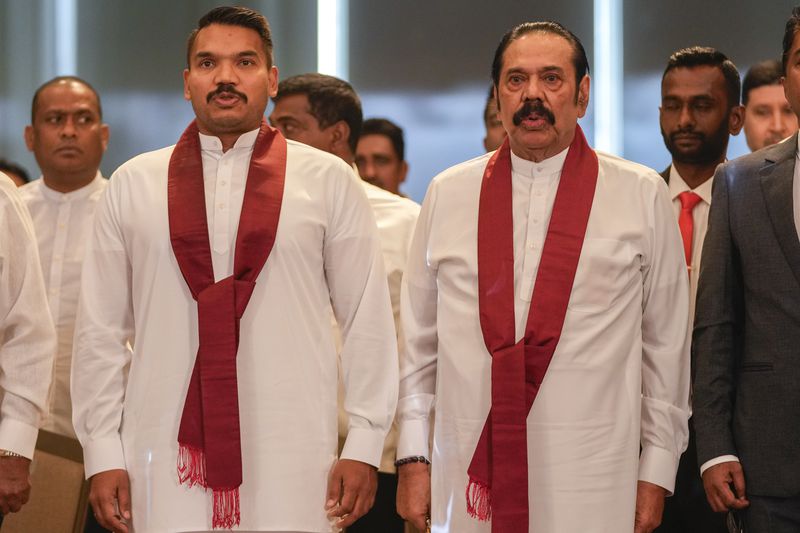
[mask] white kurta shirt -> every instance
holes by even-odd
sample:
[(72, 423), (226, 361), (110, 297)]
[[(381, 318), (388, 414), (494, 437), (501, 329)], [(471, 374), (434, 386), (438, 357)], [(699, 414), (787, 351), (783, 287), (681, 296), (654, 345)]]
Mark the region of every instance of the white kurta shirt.
[(689, 320), (690, 328), (693, 323), (703, 244), (707, 230), (712, 194), (713, 177), (707, 180), (693, 190), (686, 184), (675, 168), (671, 165), (670, 169), (669, 192), (672, 202), (676, 221), (681, 213), (681, 202), (678, 196), (683, 192), (690, 191), (700, 196), (701, 201), (696, 204), (692, 211), (693, 226), (692, 239), (691, 267), (688, 271), (689, 275), (690, 297), (690, 311)]
[[(288, 140), (286, 183), (276, 241), (241, 321), (241, 334), (237, 360), (243, 470), (240, 530), (329, 531), (325, 510), (327, 475), (336, 457), (336, 355), (329, 320), (330, 303), (344, 332), (343, 363), (350, 431), (341, 457), (378, 465), (384, 440), (395, 410), (397, 386), (396, 344), (387, 288), (374, 219), (362, 188), (348, 167), (336, 157)], [(134, 530), (138, 533), (211, 530), (211, 494), (179, 485), (176, 472), (177, 431), (198, 344), (196, 305), (178, 268), (170, 243), (167, 208), (167, 170), (172, 147), (136, 157), (116, 171), (98, 209), (94, 234), (85, 260), (75, 344), (72, 386), (75, 428), (84, 448), (87, 475), (115, 468), (127, 468), (131, 480)], [(215, 280), (230, 276), (246, 175), (256, 131), (241, 136), (234, 147), (223, 154), (218, 139), (201, 136), (206, 201)], [(125, 348), (129, 339), (134, 353)]]
[[(689, 390), (688, 293), (683, 249), (664, 182), (653, 170), (604, 154), (599, 154), (599, 172), (595, 196), (560, 341), (528, 419), (528, 465), (531, 532), (574, 533), (620, 533), (633, 531), (637, 478), (672, 490), (679, 458), (686, 446)], [(490, 524), (467, 517), (465, 506), (466, 473), (490, 407), (491, 358), (485, 347), (479, 320), (477, 273), (477, 221), (481, 179), (491, 153), (452, 168), (432, 180), (418, 222), (403, 283), (402, 309), (407, 345), (401, 368), (398, 457), (428, 454), (427, 417), (434, 399), (436, 411), (432, 457), (432, 519), (434, 532), (490, 532)], [(512, 155), (512, 182), (516, 336), (523, 337), (534, 282), (566, 151), (538, 164)]]
[(57, 332), (57, 348), (54, 361), (53, 378), (48, 400), (48, 415), (42, 425), (43, 429), (74, 438), (69, 382), (75, 321), (83, 257), (86, 244), (91, 234), (96, 205), (108, 182), (98, 172), (95, 178), (86, 186), (68, 193), (62, 193), (49, 188), (42, 178), (27, 184), (18, 190), (30, 213), (34, 225), (50, 311)]
[(0, 448), (32, 458), (38, 434), (38, 429), (45, 411), (55, 349), (55, 333), (49, 313), (32, 221), (13, 182), (4, 174), (0, 173), (0, 398)]

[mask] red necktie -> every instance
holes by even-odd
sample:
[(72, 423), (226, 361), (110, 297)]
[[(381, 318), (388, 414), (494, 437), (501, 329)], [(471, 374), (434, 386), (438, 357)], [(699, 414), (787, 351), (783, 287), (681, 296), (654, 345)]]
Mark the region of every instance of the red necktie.
[(691, 267), (693, 229), (693, 219), (692, 212), (694, 208), (702, 199), (700, 196), (690, 191), (684, 191), (678, 195), (681, 205), (681, 209), (678, 222), (684, 246), (686, 260), (687, 266)]

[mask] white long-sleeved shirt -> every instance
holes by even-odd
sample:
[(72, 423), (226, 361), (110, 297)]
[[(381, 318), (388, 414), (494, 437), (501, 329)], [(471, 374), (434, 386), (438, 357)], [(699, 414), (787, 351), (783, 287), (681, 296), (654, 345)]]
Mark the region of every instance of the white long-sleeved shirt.
[(0, 389), (2, 396), (0, 407), (0, 448), (32, 458), (42, 417), (44, 415), (55, 349), (55, 333), (48, 309), (32, 222), (13, 182), (0, 172)]
[[(599, 173), (593, 205), (559, 344), (527, 421), (530, 531), (576, 532), (585, 531), (614, 533), (633, 529), (637, 478), (672, 490), (679, 458), (687, 444), (689, 374), (687, 277), (682, 245), (664, 182), (653, 170), (599, 153)], [(477, 279), (477, 222), (481, 179), (491, 153), (449, 169), (433, 180), (421, 210), (403, 282), (402, 315), (407, 342), (401, 366), (398, 457), (428, 454), (427, 416), (434, 401), (436, 410), (432, 457), (432, 517), (433, 531), (488, 532), (491, 525), (468, 518), (465, 508), (466, 473), (490, 407), (491, 358), (485, 347), (480, 326)], [(516, 339), (524, 334), (530, 300), (566, 151), (538, 164), (512, 155), (512, 184)]]
[(98, 172), (94, 179), (84, 187), (68, 193), (62, 193), (49, 188), (43, 178), (27, 184), (19, 189), (20, 195), (29, 211), (34, 225), (51, 317), (56, 327), (57, 345), (54, 361), (53, 378), (48, 399), (48, 413), (41, 428), (49, 431), (74, 438), (70, 392), (70, 372), (75, 321), (84, 251), (92, 229), (97, 203), (108, 182)]
[[(350, 429), (342, 456), (378, 466), (385, 436), (392, 421), (397, 392), (396, 347), (389, 298), (374, 219), (362, 188), (347, 165), (332, 156), (289, 140), (284, 194), (275, 246), (259, 277), (242, 322), (237, 360), (243, 474), (240, 530), (327, 531), (330, 527), (324, 511), (328, 473), (336, 457), (336, 356), (329, 319), (331, 303), (344, 335), (342, 356)], [(179, 485), (176, 472), (177, 430), (198, 344), (196, 307), (175, 260), (170, 243), (167, 208), (167, 169), (172, 147), (136, 157), (116, 171), (98, 208), (94, 233), (85, 258), (75, 342), (72, 383), (75, 430), (84, 447), (87, 475), (115, 468), (126, 468), (131, 480), (133, 525), (136, 533), (211, 530), (211, 494)], [(200, 135), (207, 213), (215, 280), (230, 276), (247, 171), (257, 130), (241, 136), (234, 147), (223, 154), (219, 139)], [(133, 353), (125, 347), (130, 339)]]

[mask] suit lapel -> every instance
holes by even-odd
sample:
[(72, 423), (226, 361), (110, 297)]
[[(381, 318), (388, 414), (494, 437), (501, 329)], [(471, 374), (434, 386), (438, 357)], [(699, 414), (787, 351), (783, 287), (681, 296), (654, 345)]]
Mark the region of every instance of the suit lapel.
[(777, 145), (765, 154), (765, 163), (758, 173), (767, 209), (772, 226), (784, 255), (796, 279), (800, 284), (800, 242), (794, 220), (793, 203), (793, 182), (795, 162), (795, 156), (797, 148), (797, 133), (789, 139)]

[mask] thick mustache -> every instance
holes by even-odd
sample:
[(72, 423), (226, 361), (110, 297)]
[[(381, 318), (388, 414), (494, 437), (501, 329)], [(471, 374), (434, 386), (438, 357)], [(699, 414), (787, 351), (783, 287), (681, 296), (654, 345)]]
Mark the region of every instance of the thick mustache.
[(211, 92), (207, 96), (207, 102), (209, 102), (216, 96), (218, 96), (224, 93), (232, 94), (240, 98), (243, 102), (247, 103), (247, 96), (244, 94), (236, 90), (232, 84), (222, 84), (217, 87), (217, 89)]
[(554, 125), (555, 121), (555, 118), (552, 112), (546, 108), (541, 100), (538, 99), (525, 101), (523, 105), (513, 116), (513, 122), (515, 126), (519, 126), (523, 120), (533, 113), (535, 113), (542, 116), (549, 124)]

